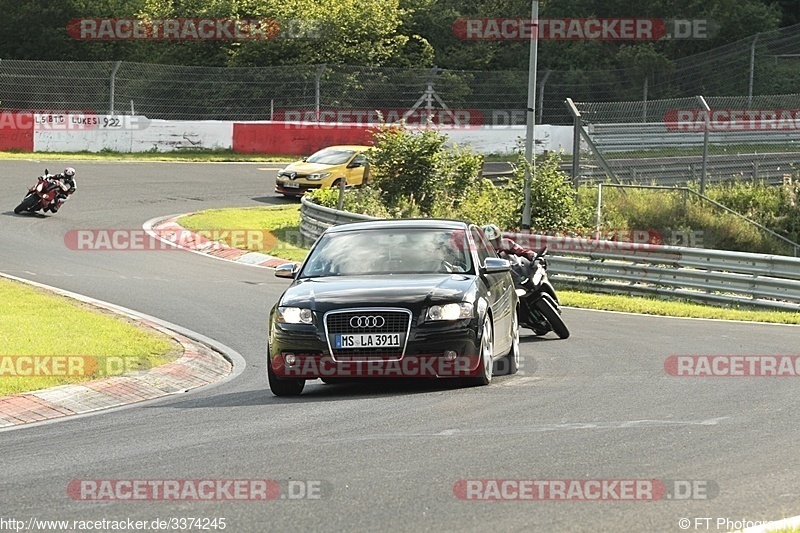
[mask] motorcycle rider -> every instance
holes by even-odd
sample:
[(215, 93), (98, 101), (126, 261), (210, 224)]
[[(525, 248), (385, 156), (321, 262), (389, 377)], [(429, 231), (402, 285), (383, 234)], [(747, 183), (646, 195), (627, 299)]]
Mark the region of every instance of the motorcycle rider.
[(75, 191), (77, 187), (75, 179), (76, 171), (71, 167), (67, 167), (62, 173), (54, 175), (47, 174), (43, 177), (49, 181), (58, 184), (58, 191), (54, 200), (50, 205), (44, 208), (44, 212), (50, 211), (53, 213), (57, 213), (59, 209), (63, 204)]
[(503, 237), (498, 226), (494, 224), (489, 224), (482, 227), (484, 235), (494, 248), (500, 258), (506, 258), (510, 255), (514, 255), (526, 258), (528, 261), (532, 261), (537, 254), (532, 250), (524, 248), (512, 239)]

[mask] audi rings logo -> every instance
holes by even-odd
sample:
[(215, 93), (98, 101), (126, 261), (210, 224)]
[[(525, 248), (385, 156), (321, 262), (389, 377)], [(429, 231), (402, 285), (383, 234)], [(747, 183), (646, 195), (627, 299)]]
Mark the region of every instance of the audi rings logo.
[(353, 328), (380, 328), (385, 325), (385, 321), (384, 317), (380, 316), (355, 316), (350, 319), (350, 326)]

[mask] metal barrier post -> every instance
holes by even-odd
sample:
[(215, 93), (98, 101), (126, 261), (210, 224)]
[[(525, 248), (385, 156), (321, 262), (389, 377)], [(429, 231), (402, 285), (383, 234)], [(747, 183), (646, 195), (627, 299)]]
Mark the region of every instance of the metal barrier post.
[(709, 141), (710, 119), (710, 114), (711, 110), (703, 96), (697, 96), (698, 100), (706, 113), (704, 131), (704, 137), (702, 161), (702, 170), (700, 184), (700, 193), (704, 195), (707, 176), (707, 169), (708, 149)]
[(345, 191), (346, 184), (346, 180), (344, 178), (339, 180), (339, 193), (337, 205), (337, 210), (342, 211), (343, 209), (343, 203)]
[(575, 105), (571, 98), (567, 98), (566, 102), (569, 110), (573, 117), (573, 136), (572, 175), (573, 187), (577, 188), (579, 184), (580, 164), (580, 154), (581, 132), (582, 125), (580, 112)]
[(595, 239), (599, 240), (601, 233), (601, 225), (602, 217), (601, 213), (602, 195), (602, 191), (603, 183), (598, 183), (597, 207), (596, 228), (596, 232)]

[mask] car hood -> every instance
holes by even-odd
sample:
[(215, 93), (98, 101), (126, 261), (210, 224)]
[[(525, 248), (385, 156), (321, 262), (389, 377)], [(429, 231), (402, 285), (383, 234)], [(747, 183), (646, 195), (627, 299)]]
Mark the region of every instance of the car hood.
[(397, 275), (365, 276), (342, 276), (300, 279), (288, 288), (281, 299), (280, 305), (287, 306), (307, 307), (321, 312), (344, 307), (395, 306), (412, 308), (423, 307), (439, 303), (475, 300), (475, 276), (463, 274), (425, 274), (412, 277), (404, 277)]
[(315, 163), (302, 162), (298, 162), (289, 165), (282, 171), (287, 172), (296, 172), (299, 174), (309, 174), (329, 172), (331, 169), (341, 165), (331, 165)]

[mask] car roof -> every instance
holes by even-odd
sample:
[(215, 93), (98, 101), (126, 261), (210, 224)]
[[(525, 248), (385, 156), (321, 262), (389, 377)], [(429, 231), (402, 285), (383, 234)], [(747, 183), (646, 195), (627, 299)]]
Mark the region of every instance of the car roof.
[(339, 233), (352, 231), (373, 230), (388, 230), (400, 228), (447, 229), (460, 229), (465, 230), (470, 226), (467, 222), (455, 220), (443, 219), (420, 218), (418, 219), (385, 219), (370, 221), (349, 223), (330, 227), (325, 233)]
[(344, 150), (359, 151), (364, 151), (369, 150), (372, 146), (360, 145), (335, 145), (331, 146), (327, 146), (319, 150), (332, 149)]

